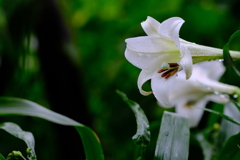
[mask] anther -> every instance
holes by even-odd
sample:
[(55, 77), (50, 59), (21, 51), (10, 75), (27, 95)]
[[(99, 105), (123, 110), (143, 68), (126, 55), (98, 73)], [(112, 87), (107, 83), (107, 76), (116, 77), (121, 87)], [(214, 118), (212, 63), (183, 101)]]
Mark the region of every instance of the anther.
[(161, 73), (167, 70), (168, 69), (161, 69), (157, 72), (160, 73)]
[(178, 70), (179, 64), (177, 63), (163, 63), (161, 67), (162, 69), (159, 70), (158, 73), (162, 73), (161, 77), (165, 77), (163, 78), (167, 79), (171, 76), (175, 74)]
[(173, 70), (169, 70), (172, 71), (168, 73), (165, 77), (165, 79), (167, 79), (171, 76), (175, 74), (178, 70), (177, 68)]
[(167, 63), (171, 66), (169, 67), (175, 67), (180, 66), (176, 63)]
[(161, 75), (161, 77), (165, 77), (166, 76), (173, 71), (171, 70), (173, 69), (169, 70), (168, 70)]

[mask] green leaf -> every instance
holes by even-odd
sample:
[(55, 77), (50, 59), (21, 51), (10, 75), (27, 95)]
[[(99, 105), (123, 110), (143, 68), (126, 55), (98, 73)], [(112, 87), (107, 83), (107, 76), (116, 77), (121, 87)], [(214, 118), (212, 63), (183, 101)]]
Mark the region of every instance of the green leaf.
[(229, 52), (229, 46), (231, 42), (235, 37), (240, 36), (240, 30), (237, 31), (230, 37), (228, 42), (227, 42), (223, 48), (223, 53), (224, 63), (227, 68), (234, 71), (238, 76), (240, 76), (240, 72), (238, 70), (235, 66)]
[[(219, 121), (221, 117), (219, 115), (213, 114), (209, 114), (209, 116), (207, 122), (207, 128), (211, 128), (215, 125), (214, 124), (218, 123), (218, 121)], [(218, 112), (223, 113), (224, 107), (224, 105), (223, 104), (215, 103), (214, 103), (211, 108), (213, 110)]]
[(135, 135), (132, 138), (135, 144), (139, 146), (147, 146), (149, 144), (150, 140), (150, 134), (149, 123), (147, 118), (144, 112), (137, 103), (131, 100), (129, 100), (127, 96), (123, 92), (116, 90), (118, 91), (116, 91), (129, 106), (132, 110), (133, 111), (136, 118), (137, 126), (137, 131)]
[(239, 160), (240, 158), (240, 131), (239, 133), (230, 137), (225, 144), (219, 153), (217, 160)]
[(84, 148), (85, 149), (86, 159), (91, 160), (103, 160), (104, 158), (102, 148), (99, 140), (96, 134), (88, 127), (60, 114), (54, 112), (46, 108), (28, 100), (18, 98), (4, 97), (0, 97), (0, 115), (17, 115), (30, 116), (42, 118), (44, 119), (58, 124), (70, 126), (74, 126), (80, 135), (82, 139)]
[(179, 115), (180, 114), (178, 114), (165, 111), (164, 112), (162, 119), (160, 130), (159, 134), (155, 151), (155, 160), (186, 160), (188, 159), (189, 141), (189, 137), (190, 133), (189, 128), (189, 123), (187, 118)]
[(27, 145), (27, 146), (30, 150), (30, 154), (29, 154), (31, 159), (36, 159), (35, 149), (34, 151), (35, 144), (34, 137), (31, 132), (27, 132), (22, 130), (18, 125), (10, 122), (7, 122), (0, 124), (0, 129), (2, 129), (14, 136), (18, 138), (23, 140)]
[(202, 109), (211, 113), (213, 113), (220, 116), (225, 119), (233, 123), (240, 125), (240, 121), (239, 121), (236, 119), (234, 119), (222, 113), (206, 108), (202, 108), (196, 107), (194, 108)]
[[(22, 154), (20, 151), (12, 151), (11, 154), (10, 152), (6, 158), (6, 160), (26, 160), (26, 159)], [(31, 159), (33, 158), (29, 158), (29, 160), (37, 160), (35, 158)]]
[(6, 160), (1, 153), (0, 154), (0, 160)]
[(240, 107), (238, 102), (232, 99), (229, 100), (234, 104), (236, 108), (240, 111)]
[(212, 154), (212, 150), (213, 146), (205, 139), (207, 138), (205, 138), (203, 133), (198, 133), (196, 136), (196, 138), (198, 141), (203, 151), (204, 159), (205, 160), (211, 160)]
[[(226, 141), (227, 139), (233, 135), (238, 134), (236, 133), (240, 132), (240, 125), (235, 124), (225, 119), (222, 119), (221, 124), (221, 129), (219, 135), (218, 142), (217, 146), (219, 149), (220, 150)], [(233, 104), (230, 100), (225, 106), (224, 110), (224, 114), (239, 121), (240, 121), (240, 111), (235, 107), (234, 102)]]

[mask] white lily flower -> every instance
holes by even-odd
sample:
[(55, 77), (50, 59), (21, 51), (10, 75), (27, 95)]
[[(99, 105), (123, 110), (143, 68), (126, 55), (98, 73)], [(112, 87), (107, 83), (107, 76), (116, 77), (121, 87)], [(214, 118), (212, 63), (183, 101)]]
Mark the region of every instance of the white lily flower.
[[(138, 78), (138, 86), (140, 93), (144, 95), (148, 95), (152, 93), (151, 91), (149, 92), (142, 90), (142, 85), (147, 81), (151, 79), (151, 86), (153, 93), (156, 98), (161, 104), (163, 106), (173, 106), (169, 100), (169, 96), (171, 92), (171, 89), (176, 78), (176, 73), (181, 70), (183, 70), (185, 74), (185, 78), (189, 79), (192, 73), (192, 65), (199, 62), (213, 60), (222, 58), (222, 50), (220, 49), (204, 46), (189, 42), (179, 38), (179, 32), (184, 20), (178, 17), (170, 18), (161, 23), (150, 17), (148, 17), (147, 20), (141, 23), (142, 27), (148, 36), (137, 37), (133, 38), (126, 39), (127, 47), (125, 53), (126, 59), (134, 65), (142, 70)], [(240, 58), (240, 52), (230, 51), (232, 58)]]
[(221, 62), (217, 61), (212, 61), (210, 62), (203, 62), (193, 65), (193, 72), (191, 77), (187, 81), (185, 78), (184, 72), (180, 71), (173, 86), (173, 89), (170, 96), (170, 99), (175, 107), (176, 112), (183, 115), (188, 116), (189, 122), (190, 127), (194, 127), (197, 126), (203, 114), (204, 110), (198, 108), (204, 108), (209, 101), (220, 103), (224, 103), (228, 102), (228, 97), (223, 94), (234, 94), (239, 91), (239, 87), (233, 86), (218, 82), (218, 80), (222, 75), (224, 73), (225, 69)]

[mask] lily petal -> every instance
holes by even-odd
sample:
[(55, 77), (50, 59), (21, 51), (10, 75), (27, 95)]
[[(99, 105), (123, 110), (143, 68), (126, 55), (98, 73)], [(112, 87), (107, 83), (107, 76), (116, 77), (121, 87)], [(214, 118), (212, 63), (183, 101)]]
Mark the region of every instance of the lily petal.
[[(176, 112), (182, 115), (187, 116), (188, 116), (189, 122), (189, 126), (192, 127), (196, 127), (198, 124), (203, 114), (204, 110), (198, 108), (206, 108), (205, 107), (208, 101), (208, 98), (198, 97), (198, 99), (197, 100), (195, 95), (189, 95), (184, 98), (185, 99), (179, 99), (181, 100), (176, 103)], [(197, 108), (195, 108), (196, 106)]]
[(191, 77), (192, 73), (192, 58), (191, 54), (187, 48), (186, 46), (182, 45), (181, 44), (181, 48), (180, 50), (182, 58), (179, 63), (179, 64), (183, 69), (186, 75), (186, 79), (189, 79)]
[(148, 53), (136, 52), (132, 50), (127, 48), (125, 51), (125, 56), (127, 60), (135, 66), (141, 69), (148, 70), (154, 70), (160, 69), (162, 63), (168, 60), (178, 61), (181, 58), (177, 59), (173, 59), (175, 58), (178, 58), (178, 56), (173, 55), (178, 53), (164, 54), (152, 53)]
[(170, 18), (162, 22), (159, 28), (158, 32), (160, 36), (166, 37), (172, 40), (173, 40), (176, 45), (177, 48), (180, 49), (179, 34), (180, 29), (182, 25), (184, 22), (184, 20), (178, 17), (174, 17)]
[(127, 48), (137, 52), (155, 53), (159, 53), (176, 52), (180, 53), (179, 52), (175, 45), (173, 41), (162, 39), (164, 38), (158, 37), (153, 37), (143, 36), (141, 37), (129, 38), (124, 41), (127, 43)]
[(229, 100), (229, 98), (227, 97), (217, 95), (211, 94), (209, 95), (207, 95), (207, 99), (210, 101), (223, 104), (228, 102)]
[(153, 91), (154, 96), (155, 96), (159, 103), (162, 107), (167, 107), (165, 108), (173, 107), (172, 101), (171, 103), (170, 101), (170, 96), (172, 88), (173, 85), (176, 78), (176, 74), (172, 76), (167, 79), (163, 78), (159, 73), (155, 72), (151, 80), (151, 87)]
[(200, 80), (202, 81), (198, 80), (197, 80), (200, 85), (202, 85), (202, 87), (206, 87), (208, 89), (212, 92), (222, 94), (220, 93), (225, 94), (230, 94), (230, 95), (235, 93), (235, 92), (240, 89), (238, 87), (226, 84), (216, 81), (206, 78), (202, 79)]
[[(185, 79), (185, 75), (183, 71), (180, 71), (178, 74), (177, 78), (176, 76), (176, 81), (174, 83), (171, 95), (170, 96), (170, 100), (174, 101), (178, 99), (179, 98), (185, 98), (185, 96), (194, 94), (198, 93), (202, 93), (200, 89), (197, 87), (199, 86), (198, 83), (194, 83), (194, 79), (193, 81), (191, 76), (191, 78), (187, 80)], [(198, 86), (194, 85), (197, 84)]]
[(158, 35), (158, 29), (160, 25), (160, 23), (151, 17), (148, 16), (146, 21), (142, 22), (141, 25), (145, 32), (148, 36), (152, 36), (154, 37)]
[(195, 64), (199, 71), (200, 69), (203, 75), (204, 73), (206, 78), (207, 77), (208, 77), (213, 80), (218, 80), (222, 76), (225, 71), (225, 67), (223, 66), (222, 62), (216, 61), (204, 61), (206, 62), (202, 62)]
[(138, 87), (141, 94), (146, 96), (152, 93), (152, 91), (147, 91), (149, 92), (142, 90), (142, 85), (147, 81), (152, 78), (153, 72), (142, 70), (139, 75), (137, 85), (138, 83)]

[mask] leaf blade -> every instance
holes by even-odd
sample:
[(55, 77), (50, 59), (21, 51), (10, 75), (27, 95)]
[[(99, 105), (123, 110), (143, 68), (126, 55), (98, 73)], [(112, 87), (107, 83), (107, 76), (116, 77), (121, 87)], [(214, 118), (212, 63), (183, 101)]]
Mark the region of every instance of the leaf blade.
[(6, 160), (1, 153), (0, 154), (0, 160)]
[(9, 97), (0, 97), (0, 115), (20, 115), (31, 116), (35, 117), (42, 118), (51, 122), (63, 125), (74, 126), (77, 130), (83, 141), (84, 150), (86, 155), (87, 160), (104, 160), (104, 157), (101, 145), (99, 140), (97, 136), (94, 131), (93, 132), (90, 128), (67, 117), (52, 111), (36, 103), (24, 99)]
[(31, 159), (36, 159), (35, 146), (35, 142), (33, 134), (30, 132), (23, 131), (18, 125), (10, 122), (5, 122), (0, 125), (0, 129), (2, 129), (9, 133), (10, 134), (18, 138), (23, 140), (27, 145), (27, 146), (30, 150), (30, 155)]
[(117, 93), (123, 100), (123, 101), (127, 103), (130, 108), (133, 112), (134, 113), (137, 125), (137, 129), (136, 133), (132, 138), (132, 139), (137, 146), (139, 146), (139, 154), (140, 154), (137, 159), (138, 160), (145, 160), (146, 148), (147, 146), (150, 142), (151, 137), (150, 130), (150, 126), (147, 118), (144, 112), (141, 108), (139, 104), (129, 99), (128, 98), (126, 94), (118, 90), (117, 89)]
[(187, 118), (179, 115), (175, 113), (164, 111), (163, 118), (162, 116), (162, 121), (159, 134), (155, 151), (155, 156), (154, 160), (177, 160), (181, 159), (184, 160), (188, 159), (189, 139), (190, 132), (189, 129), (189, 123)]
[(238, 160), (240, 157), (240, 147), (239, 149), (240, 141), (240, 132), (237, 134), (232, 136), (227, 140), (222, 149), (221, 149), (219, 154), (217, 160)]
[(240, 125), (240, 121), (239, 121), (228, 116), (222, 113), (206, 108), (204, 108), (194, 107), (200, 109), (207, 111), (211, 113), (213, 113), (220, 116), (225, 119), (233, 123)]
[(230, 70), (235, 71), (233, 72), (237, 74), (236, 75), (240, 76), (240, 73), (236, 67), (233, 62), (233, 60), (230, 54), (229, 50), (229, 46), (231, 42), (235, 37), (240, 36), (240, 30), (237, 31), (231, 35), (231, 36), (226, 44), (224, 45), (223, 50), (224, 65)]

